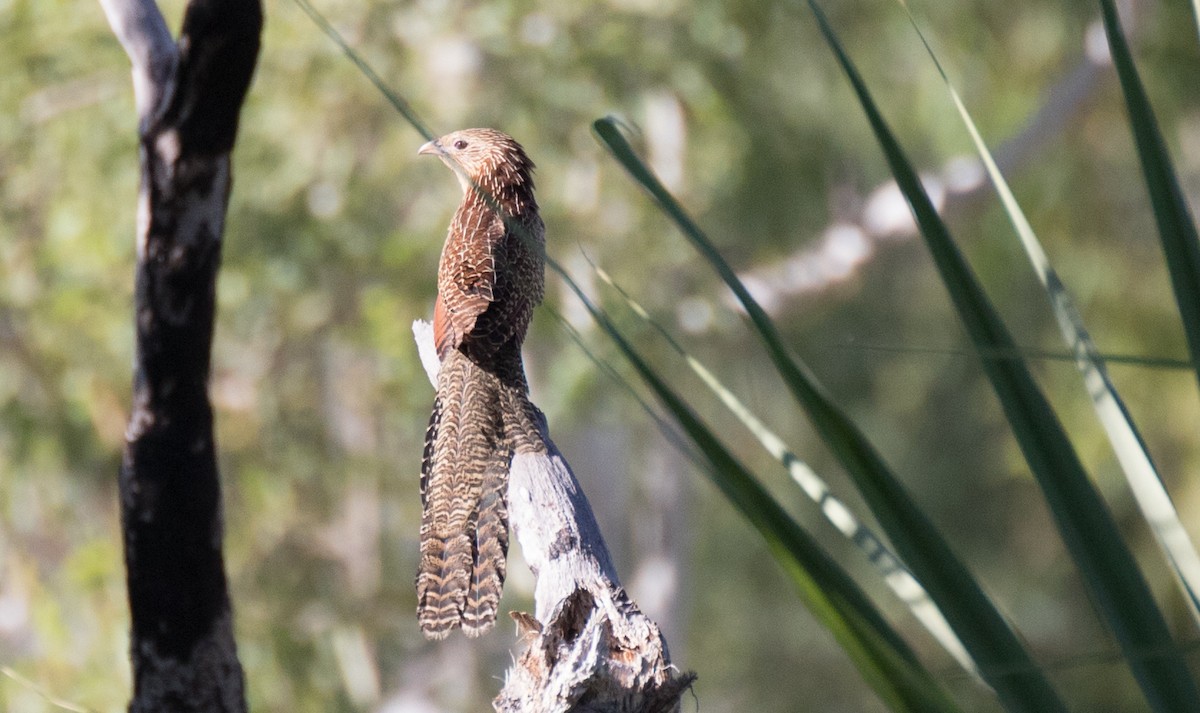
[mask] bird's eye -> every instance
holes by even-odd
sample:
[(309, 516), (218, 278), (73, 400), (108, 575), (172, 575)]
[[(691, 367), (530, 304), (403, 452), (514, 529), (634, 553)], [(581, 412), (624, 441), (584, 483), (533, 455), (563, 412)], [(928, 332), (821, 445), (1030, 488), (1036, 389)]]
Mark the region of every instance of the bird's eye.
[(458, 150), (464, 149), (468, 146), (468, 142), (464, 140), (460, 139), (454, 143), (454, 148)]

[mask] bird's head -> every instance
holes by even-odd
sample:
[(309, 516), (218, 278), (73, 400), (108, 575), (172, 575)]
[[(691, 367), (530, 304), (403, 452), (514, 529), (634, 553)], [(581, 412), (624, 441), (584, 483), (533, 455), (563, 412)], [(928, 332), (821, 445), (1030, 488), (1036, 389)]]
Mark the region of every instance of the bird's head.
[(490, 128), (476, 128), (456, 131), (423, 145), (417, 153), (437, 156), (456, 173), (465, 193), (472, 190), (472, 184), (476, 185), (511, 212), (520, 212), (530, 207), (536, 208), (533, 198), (534, 183), (532, 176), (534, 165), (518, 142), (505, 133)]

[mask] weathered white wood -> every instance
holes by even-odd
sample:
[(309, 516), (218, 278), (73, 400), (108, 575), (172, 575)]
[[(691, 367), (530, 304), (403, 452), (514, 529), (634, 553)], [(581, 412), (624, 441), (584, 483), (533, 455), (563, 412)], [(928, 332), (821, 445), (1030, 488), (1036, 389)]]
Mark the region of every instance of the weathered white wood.
[[(508, 490), (508, 515), (523, 554), (536, 579), (534, 616), (513, 613), (527, 647), (507, 673), (505, 686), (492, 705), (503, 713), (547, 713), (577, 711), (658, 713), (679, 710), (679, 699), (696, 677), (671, 667), (667, 646), (657, 625), (643, 614), (622, 589), (593, 512), (566, 460), (553, 444), (544, 419), (539, 423), (547, 453), (518, 452), (511, 463)], [(412, 326), (423, 366), (435, 386), (439, 365), (429, 324), (418, 320)]]
[(136, 107), (139, 121), (145, 121), (153, 111), (163, 105), (162, 99), (173, 88), (178, 55), (176, 44), (156, 3), (152, 0), (99, 0), (114, 33), (124, 48), (131, 61)]
[(509, 486), (509, 515), (523, 554), (535, 575), (535, 621), (516, 615), (528, 642), (526, 650), (508, 671), (505, 685), (493, 706), (503, 713), (548, 713), (562, 711), (679, 711), (679, 698), (695, 678), (671, 667), (667, 645), (657, 625), (642, 613), (622, 589), (593, 513), (570, 467), (549, 438), (544, 420), (541, 426), (548, 454), (518, 453), (511, 464)]
[(412, 325), (414, 336), (418, 350), (418, 355), (432, 385), (436, 390), (440, 369), (440, 362), (436, 349), (431, 323), (423, 320), (415, 320)]
[(510, 519), (527, 562), (537, 578), (535, 593), (535, 616), (540, 622), (550, 621), (555, 608), (581, 586), (598, 593), (619, 588), (619, 580), (590, 506), (569, 466), (549, 438), (543, 421), (542, 428), (549, 454), (519, 453), (514, 456), (510, 471), (508, 497)]

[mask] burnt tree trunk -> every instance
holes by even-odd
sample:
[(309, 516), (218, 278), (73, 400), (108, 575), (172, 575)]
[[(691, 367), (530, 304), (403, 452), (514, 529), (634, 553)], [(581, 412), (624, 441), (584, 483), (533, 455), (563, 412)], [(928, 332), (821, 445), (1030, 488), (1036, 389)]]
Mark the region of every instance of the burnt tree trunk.
[(136, 343), (132, 407), (119, 483), (132, 633), (130, 645), (135, 687), (129, 711), (245, 712), (243, 670), (237, 657), (222, 551), (223, 528), (220, 485), (213, 433), (213, 415), (207, 392), (215, 306), (215, 285), (231, 179), (230, 162), (240, 110), (258, 56), (263, 11), (258, 0), (193, 0), (188, 4), (179, 43), (173, 41), (153, 0), (101, 0), (111, 25), (132, 60), (139, 121), (141, 182), (139, 194), (135, 307)]

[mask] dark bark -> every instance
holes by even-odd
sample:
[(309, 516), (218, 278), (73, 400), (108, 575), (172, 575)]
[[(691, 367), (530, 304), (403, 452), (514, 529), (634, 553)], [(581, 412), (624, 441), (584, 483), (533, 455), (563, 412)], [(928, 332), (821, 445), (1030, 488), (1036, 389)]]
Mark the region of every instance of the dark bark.
[(215, 306), (215, 285), (230, 184), (230, 152), (234, 144), (239, 112), (256, 63), (262, 24), (261, 6), (257, 0), (192, 0), (187, 9), (173, 72), (158, 92), (164, 106), (152, 106), (140, 122), (142, 167), (135, 304), (137, 343), (132, 409), (119, 481), (132, 629), (131, 656), (135, 678), (130, 711), (244, 712), (243, 673), (237, 657), (222, 552), (222, 507), (213, 431), (213, 416), (207, 390)]

